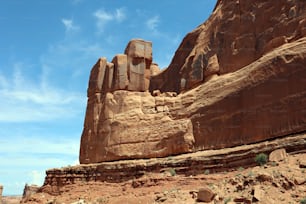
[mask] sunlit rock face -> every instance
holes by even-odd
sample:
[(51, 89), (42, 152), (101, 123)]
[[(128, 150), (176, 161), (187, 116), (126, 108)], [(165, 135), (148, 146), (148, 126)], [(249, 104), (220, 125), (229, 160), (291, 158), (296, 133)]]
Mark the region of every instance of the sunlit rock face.
[(231, 0), (219, 0), (213, 12), (208, 20), (186, 36), (177, 50), (168, 68), (160, 72), (152, 57), (152, 43), (138, 39), (129, 42), (123, 54), (117, 54), (110, 63), (104, 58), (100, 58), (91, 70), (88, 92), (88, 101), (80, 150), (80, 163), (93, 163), (125, 159), (162, 157), (201, 150), (221, 148), (253, 143), (305, 131), (306, 127), (306, 19), (306, 1), (280, 1), (276, 3), (272, 1)]

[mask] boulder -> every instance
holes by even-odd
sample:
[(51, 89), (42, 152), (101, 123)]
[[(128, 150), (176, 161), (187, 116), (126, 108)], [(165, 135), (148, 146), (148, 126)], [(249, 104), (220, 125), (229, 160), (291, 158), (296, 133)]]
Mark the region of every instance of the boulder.
[(269, 157), (269, 161), (274, 162), (278, 162), (283, 161), (287, 158), (287, 154), (285, 149), (277, 149), (279, 150), (274, 150), (274, 151), (270, 153)]
[(203, 202), (207, 202), (205, 203), (211, 202), (214, 198), (216, 194), (211, 190), (210, 189), (205, 187), (206, 188), (203, 188), (199, 189), (197, 197), (197, 200)]
[(258, 200), (256, 201), (261, 201), (265, 200), (266, 196), (264, 190), (262, 190), (261, 186), (257, 185), (253, 187), (253, 195), (254, 199)]

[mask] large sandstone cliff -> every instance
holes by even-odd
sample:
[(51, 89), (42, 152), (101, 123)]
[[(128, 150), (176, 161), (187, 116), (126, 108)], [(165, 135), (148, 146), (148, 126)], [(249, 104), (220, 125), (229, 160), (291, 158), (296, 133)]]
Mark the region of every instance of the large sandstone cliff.
[(173, 59), (167, 70), (151, 79), (151, 90), (158, 89), (164, 92), (169, 91), (173, 91), (180, 92), (184, 90), (188, 90), (208, 79), (211, 75), (216, 74), (220, 75), (228, 73), (234, 72), (257, 60), (270, 51), (286, 43), (292, 42), (306, 35), (306, 2), (298, 0), (267, 1), (263, 0), (254, 1), (250, 0), (218, 0), (216, 7), (208, 20), (186, 36), (177, 50)]
[(111, 64), (104, 58), (99, 59), (91, 72), (88, 91), (88, 102), (80, 151), (80, 163), (92, 163), (122, 159), (160, 157), (200, 150), (215, 149), (253, 143), (305, 131), (306, 125), (306, 1), (275, 1), (228, 0), (219, 0), (210, 18), (184, 38), (168, 68), (160, 73), (156, 64), (152, 63), (152, 50), (151, 43), (140, 40), (134, 40), (129, 43), (124, 54), (115, 56)]

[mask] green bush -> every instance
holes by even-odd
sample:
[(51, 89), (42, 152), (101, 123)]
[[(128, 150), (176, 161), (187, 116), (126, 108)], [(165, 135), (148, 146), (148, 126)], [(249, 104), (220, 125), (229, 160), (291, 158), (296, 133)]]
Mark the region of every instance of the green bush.
[(171, 176), (175, 176), (176, 174), (176, 172), (174, 168), (170, 168), (172, 169), (169, 169), (169, 172)]
[(230, 202), (231, 200), (231, 198), (229, 197), (224, 200), (224, 204), (226, 204)]
[(306, 204), (306, 197), (304, 197), (300, 202), (300, 204)]
[(257, 155), (256, 154), (255, 161), (256, 163), (262, 166), (267, 163), (268, 159), (268, 157), (265, 153), (261, 153)]
[(206, 175), (210, 174), (210, 170), (208, 169), (207, 168), (204, 172), (205, 176)]

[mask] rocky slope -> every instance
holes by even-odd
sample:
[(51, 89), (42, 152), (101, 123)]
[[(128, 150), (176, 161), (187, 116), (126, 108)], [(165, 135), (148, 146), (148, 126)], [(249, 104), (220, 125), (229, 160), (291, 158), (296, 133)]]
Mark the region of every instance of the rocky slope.
[(222, 172), (243, 167), (256, 166), (254, 159), (259, 153), (269, 153), (278, 149), (285, 149), (289, 154), (298, 153), (302, 150), (306, 151), (306, 134), (299, 134), (279, 139), (255, 144), (217, 150), (197, 151), (199, 152), (178, 155), (173, 157), (117, 161), (109, 162), (104, 162), (93, 164), (87, 164), (57, 169), (51, 169), (46, 172), (46, 176), (43, 188), (41, 190), (50, 194), (57, 195), (64, 194), (63, 187), (67, 185), (84, 182), (99, 182), (118, 183), (137, 178), (140, 178), (149, 173), (156, 173), (165, 172), (171, 169), (175, 169), (176, 174), (181, 174), (186, 176), (202, 174), (206, 169), (210, 172)]
[[(268, 164), (262, 166), (250, 167), (243, 167), (238, 164), (235, 168), (225, 169), (218, 173), (214, 172), (209, 167), (204, 165), (202, 169), (195, 174), (191, 171), (187, 174), (183, 173), (178, 166), (169, 167), (160, 171), (144, 172), (143, 176), (124, 180), (120, 182), (107, 181), (99, 182), (92, 180), (86, 181), (86, 176), (60, 187), (52, 189), (50, 185), (44, 186), (40, 192), (24, 198), (21, 203), (46, 203), (53, 204), (62, 203), (83, 204), (88, 203), (99, 204), (119, 204), (123, 203), (130, 204), (155, 204), (159, 203), (168, 204), (184, 204), (207, 203), (217, 204), (230, 203), (259, 203), (263, 204), (282, 203), (299, 203), (303, 200), (306, 200), (306, 175), (305, 171), (306, 165), (306, 153), (291, 152), (288, 156), (284, 149), (278, 149), (270, 154)], [(75, 173), (80, 175), (82, 171), (90, 166), (83, 165), (82, 167), (78, 167), (70, 168), (70, 174)], [(175, 164), (183, 160), (183, 156), (176, 156), (168, 158), (166, 162)], [(135, 167), (156, 162), (162, 159), (157, 159), (157, 161), (139, 161), (134, 163)], [(118, 170), (122, 166), (133, 165), (133, 162), (116, 162), (113, 167), (117, 166)], [(58, 177), (53, 179), (54, 183), (57, 180), (63, 180), (64, 176), (57, 173)], [(188, 155), (196, 161), (195, 157), (200, 160), (200, 155)], [(68, 168), (57, 171), (64, 171), (68, 172)], [(56, 171), (51, 169), (49, 175)], [(105, 166), (112, 168), (110, 164)], [(255, 157), (250, 157), (253, 161)], [(224, 153), (229, 150), (224, 150)]]
[(176, 52), (174, 57), (168, 68), (160, 73), (158, 67), (153, 63), (151, 43), (141, 40), (134, 40), (129, 43), (123, 55), (117, 55), (110, 64), (103, 58), (92, 68), (88, 90), (88, 102), (80, 150), (80, 163), (84, 164), (125, 159), (163, 157), (202, 150), (216, 149), (254, 143), (305, 131), (306, 127), (306, 57), (306, 1), (263, 1), (239, 0), (235, 1), (219, 0), (212, 14), (208, 20), (186, 36)]

